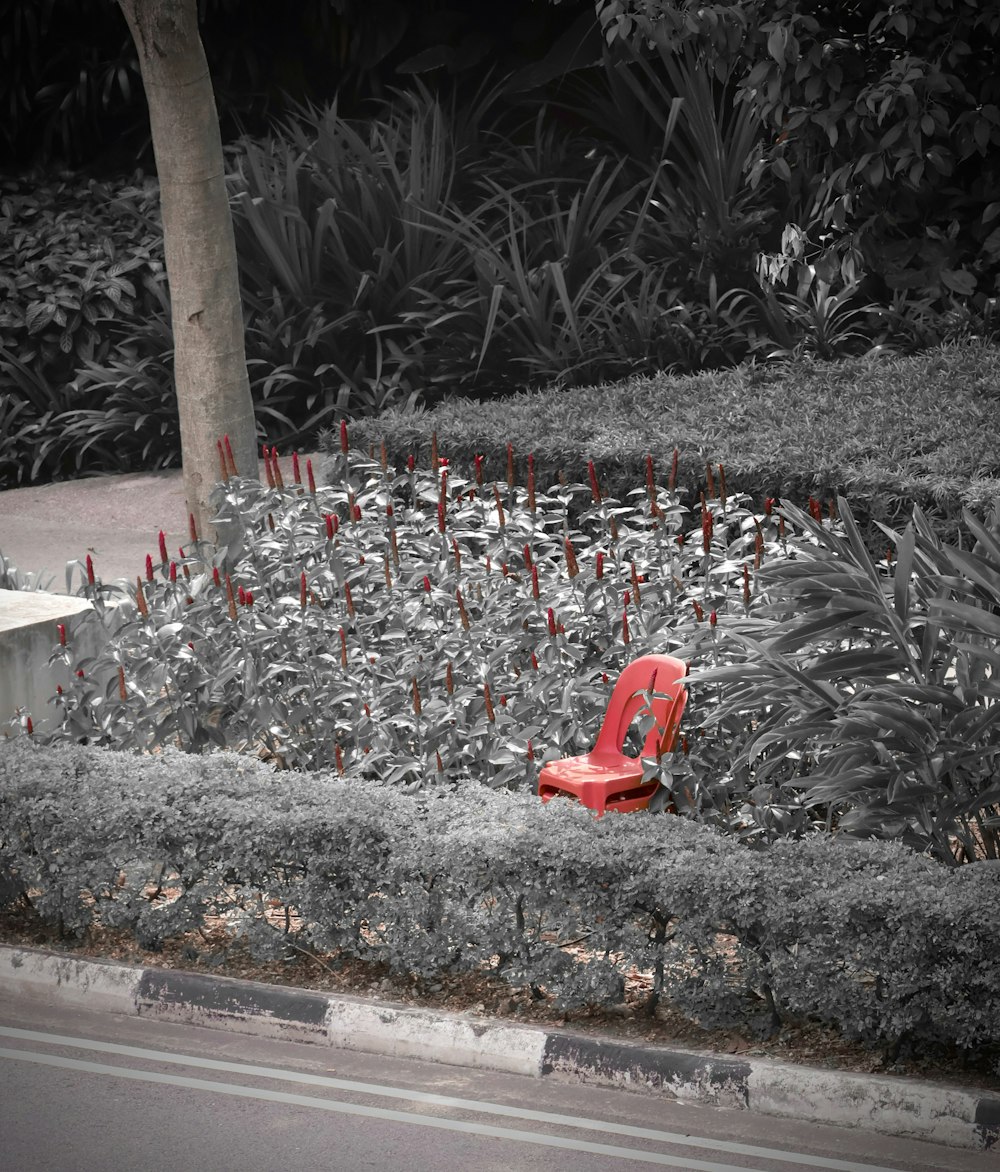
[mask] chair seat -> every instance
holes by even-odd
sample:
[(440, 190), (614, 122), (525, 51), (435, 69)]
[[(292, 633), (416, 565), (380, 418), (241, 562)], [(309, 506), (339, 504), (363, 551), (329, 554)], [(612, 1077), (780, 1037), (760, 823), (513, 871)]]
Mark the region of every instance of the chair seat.
[(539, 777), (538, 793), (545, 802), (558, 794), (573, 797), (600, 814), (611, 809), (622, 812), (646, 808), (651, 798), (659, 786), (658, 780), (643, 783), (643, 767), (641, 761), (623, 755), (611, 756), (591, 753), (550, 762), (542, 770)]

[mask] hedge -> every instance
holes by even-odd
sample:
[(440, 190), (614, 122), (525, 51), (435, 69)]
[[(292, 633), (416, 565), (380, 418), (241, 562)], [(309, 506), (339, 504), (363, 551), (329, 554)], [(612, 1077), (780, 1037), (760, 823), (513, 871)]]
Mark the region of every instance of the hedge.
[[(435, 431), (441, 455), (470, 468), (475, 453), (484, 454), (490, 477), (505, 475), (508, 442), (513, 445), (520, 483), (525, 483), (527, 454), (534, 453), (538, 484), (548, 486), (561, 470), (572, 483), (586, 480), (587, 459), (595, 459), (608, 493), (621, 497), (642, 480), (644, 455), (651, 451), (659, 469), (669, 469), (674, 448), (679, 448), (678, 485), (694, 503), (705, 484), (705, 462), (723, 463), (730, 491), (748, 493), (756, 502), (775, 496), (803, 506), (808, 496), (846, 495), (860, 521), (904, 524), (914, 502), (953, 535), (965, 506), (983, 517), (1000, 499), (1000, 463), (994, 439), (1000, 429), (1000, 347), (972, 343), (944, 346), (914, 356), (885, 355), (830, 361), (812, 359), (681, 376), (664, 373), (606, 385), (525, 392), (484, 402), (457, 398), (415, 415), (395, 409), (351, 424), (354, 444), (364, 447), (385, 443), (389, 459), (400, 469), (410, 452), (425, 460)], [(321, 443), (331, 454), (339, 451), (339, 435), (326, 432)]]
[[(755, 851), (689, 820), (669, 816), (613, 815), (597, 820), (580, 806), (476, 786), (407, 794), (376, 782), (359, 785), (322, 775), (279, 774), (254, 759), (224, 753), (198, 758), (171, 751), (144, 757), (87, 747), (43, 748), (24, 738), (0, 745), (0, 901), (29, 900), (39, 914), (79, 938), (95, 923), (132, 930), (147, 945), (201, 925), (206, 915), (226, 915), (259, 956), (276, 956), (290, 944), (384, 963), (393, 971), (424, 975), (484, 969), (514, 984), (542, 987), (564, 1006), (621, 1001), (627, 971), (652, 971), (670, 1005), (706, 1027), (772, 1029), (784, 1018), (810, 1018), (872, 1045), (946, 1043), (969, 1049), (1000, 1043), (1000, 921), (988, 913), (1000, 896), (1000, 870), (988, 863), (948, 869), (901, 846), (819, 835)], [(561, 946), (583, 940), (585, 953)]]

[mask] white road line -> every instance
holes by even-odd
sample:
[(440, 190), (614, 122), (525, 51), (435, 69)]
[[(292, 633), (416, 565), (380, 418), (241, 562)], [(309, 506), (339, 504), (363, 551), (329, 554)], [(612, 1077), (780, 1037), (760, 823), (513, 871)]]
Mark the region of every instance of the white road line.
[(30, 1030), (0, 1026), (0, 1036), (196, 1068), (365, 1094), (449, 1108), (649, 1140), (667, 1144), (724, 1151), (736, 1155), (765, 1158), (777, 1162), (793, 1162), (836, 1172), (896, 1172), (880, 1166), (796, 1153), (587, 1118), (539, 1111), (481, 1101), (242, 1063), (237, 1063)]
[(756, 1172), (746, 1167), (699, 1160), (537, 1133), (348, 1103), (335, 1100), (254, 1088), (233, 1084), (137, 1070), (22, 1050), (0, 1048), (0, 1057), (89, 1073), (109, 1075), (137, 1081), (211, 1092), (382, 1120), (583, 1152), (646, 1163), (692, 1170), (696, 1172)]

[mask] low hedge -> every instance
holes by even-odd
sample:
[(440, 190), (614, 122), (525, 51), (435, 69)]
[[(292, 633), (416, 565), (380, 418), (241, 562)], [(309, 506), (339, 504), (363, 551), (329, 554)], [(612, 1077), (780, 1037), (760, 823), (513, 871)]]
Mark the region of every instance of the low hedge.
[[(808, 359), (772, 366), (743, 365), (734, 369), (683, 376), (661, 374), (600, 386), (527, 392), (485, 402), (455, 398), (426, 413), (408, 414), (394, 410), (352, 423), (352, 440), (360, 447), (385, 443), (389, 458), (401, 468), (410, 452), (425, 460), (435, 430), (441, 453), (458, 466), (470, 465), (476, 452), (485, 455), (490, 477), (505, 475), (507, 443), (513, 444), (520, 484), (525, 482), (527, 454), (533, 451), (539, 486), (553, 482), (561, 469), (571, 482), (585, 481), (588, 458), (596, 460), (606, 491), (620, 497), (643, 479), (645, 454), (651, 451), (660, 469), (669, 468), (674, 447), (679, 448), (679, 484), (695, 502), (705, 483), (705, 461), (724, 464), (729, 490), (748, 493), (757, 502), (771, 495), (803, 505), (808, 496), (846, 495), (860, 520), (904, 525), (914, 502), (952, 534), (966, 506), (982, 516), (1000, 499), (1000, 456), (994, 439), (1000, 429), (1000, 347), (972, 343), (945, 346), (918, 355), (869, 357), (830, 361)], [(339, 451), (339, 436), (329, 432), (322, 440), (326, 451)]]
[[(580, 806), (475, 786), (410, 794), (377, 783), (351, 784), (329, 776), (279, 774), (255, 760), (224, 753), (196, 759), (172, 750), (147, 758), (86, 747), (43, 748), (26, 739), (0, 745), (0, 900), (29, 899), (39, 913), (79, 937), (95, 922), (133, 930), (146, 944), (200, 926), (207, 914), (228, 914), (259, 955), (274, 955), (295, 944), (385, 963), (393, 970), (423, 975), (484, 968), (515, 984), (542, 986), (565, 1005), (619, 1001), (628, 970), (652, 971), (669, 1003), (706, 1027), (772, 1028), (784, 1017), (818, 1019), (870, 1044), (946, 1043), (969, 1049), (1000, 1043), (1000, 922), (989, 913), (1000, 896), (1000, 870), (983, 863), (950, 870), (894, 844), (817, 836), (756, 851), (681, 817), (641, 815), (595, 818)], [(584, 953), (563, 946), (582, 941)]]

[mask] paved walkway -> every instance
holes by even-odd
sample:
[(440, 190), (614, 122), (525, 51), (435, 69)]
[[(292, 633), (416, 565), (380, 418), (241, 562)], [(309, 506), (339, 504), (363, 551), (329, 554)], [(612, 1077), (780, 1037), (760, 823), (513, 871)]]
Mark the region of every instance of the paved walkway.
[[(106, 582), (143, 575), (146, 553), (156, 555), (159, 529), (164, 530), (170, 552), (188, 544), (188, 524), (180, 470), (99, 477), (0, 491), (0, 553), (23, 573), (41, 573), (50, 580), (48, 590), (66, 592), (66, 563), (92, 557), (97, 574)], [(320, 457), (312, 454), (314, 469), (318, 474)], [(75, 575), (74, 586), (79, 584), (79, 574)]]

